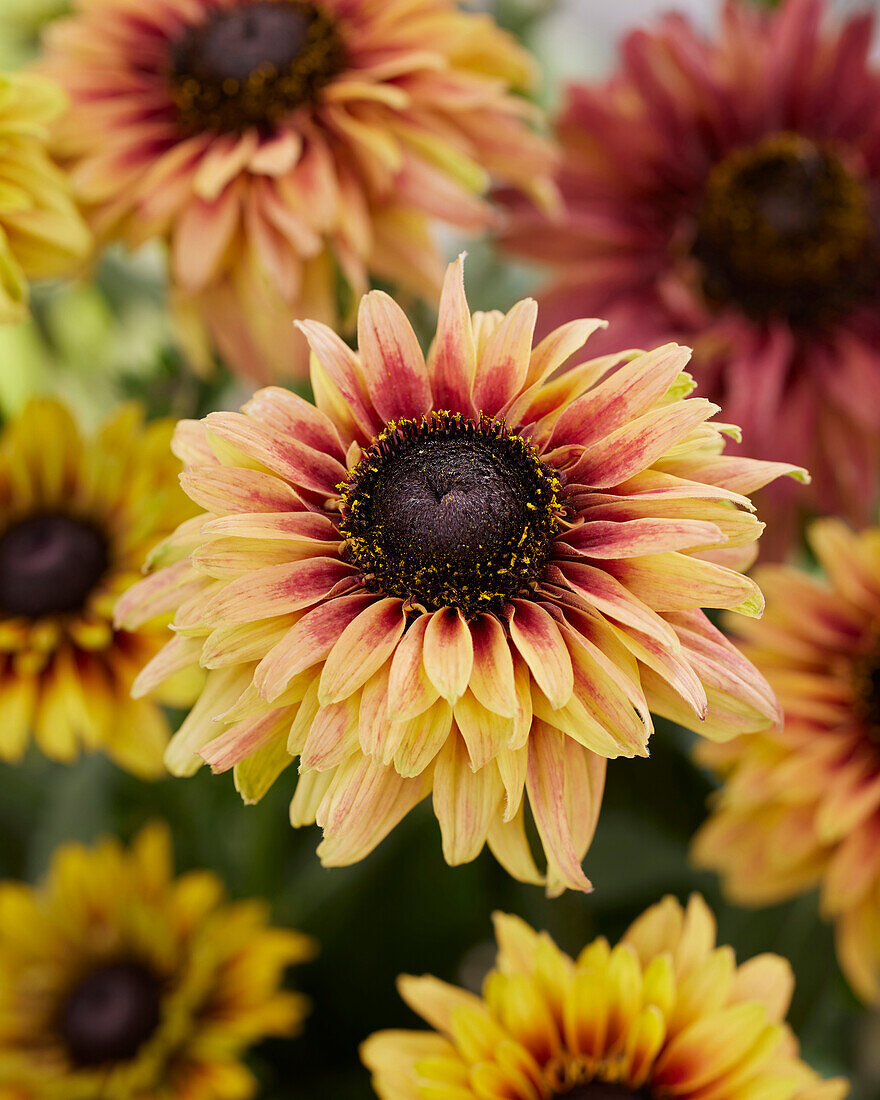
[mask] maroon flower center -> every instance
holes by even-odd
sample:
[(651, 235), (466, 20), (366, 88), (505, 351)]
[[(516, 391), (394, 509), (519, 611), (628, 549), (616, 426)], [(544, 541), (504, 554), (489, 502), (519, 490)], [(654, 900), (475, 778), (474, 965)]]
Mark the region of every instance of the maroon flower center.
[(13, 524), (0, 537), (0, 613), (35, 618), (48, 614), (70, 612), (81, 608), (108, 566), (108, 550), (105, 538), (96, 528), (87, 522), (60, 513), (35, 515)]
[(207, 130), (239, 132), (253, 126), (271, 130), (292, 110), (316, 100), (321, 89), (344, 67), (344, 48), (335, 22), (318, 5), (298, 0), (246, 0), (233, 7), (217, 9), (204, 23), (189, 28), (172, 46), (170, 83), (180, 126), (189, 133)]
[(790, 132), (768, 136), (755, 146), (735, 151), (717, 165), (710, 176), (691, 251), (702, 267), (705, 296), (716, 305), (734, 304), (756, 319), (780, 317), (800, 327), (835, 320), (875, 290), (880, 265), (876, 227), (865, 188), (834, 151)]
[(869, 739), (880, 746), (880, 643), (874, 649), (857, 660), (854, 667), (855, 695), (855, 706), (857, 717), (865, 725)]
[(644, 1090), (634, 1090), (624, 1085), (599, 1081), (594, 1081), (589, 1083), (576, 1085), (572, 1090), (558, 1095), (564, 1100), (650, 1100), (649, 1093)]
[(154, 1033), (160, 1021), (160, 988), (157, 979), (147, 968), (135, 963), (116, 963), (99, 968), (86, 975), (73, 989), (61, 1011), (59, 1029), (71, 1059), (75, 1065), (83, 1067), (130, 1060)]
[(470, 614), (500, 607), (507, 599), (530, 590), (538, 580), (557, 530), (562, 487), (558, 475), (541, 462), (533, 445), (507, 431), (501, 423), (483, 418), (479, 423), (448, 412), (438, 412), (419, 420), (398, 421), (375, 439), (342, 487), (342, 530), (349, 559), (360, 569), (369, 588), (415, 601), (431, 609), (450, 605)]

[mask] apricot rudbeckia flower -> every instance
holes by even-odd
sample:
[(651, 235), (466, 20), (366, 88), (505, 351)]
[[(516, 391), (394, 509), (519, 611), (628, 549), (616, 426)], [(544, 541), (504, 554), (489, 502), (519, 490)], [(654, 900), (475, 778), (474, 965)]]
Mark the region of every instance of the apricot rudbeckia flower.
[(824, 0), (785, 0), (777, 6), (727, 0), (716, 32), (704, 36), (680, 13), (634, 31), (622, 43), (620, 64), (608, 81), (572, 85), (556, 127), (564, 158), (558, 180), (568, 214), (554, 225), (516, 198), (508, 242), (518, 254), (551, 264), (551, 281), (538, 296), (547, 325), (588, 314), (609, 318), (611, 346), (679, 340), (694, 347), (693, 371), (701, 393), (720, 404), (758, 454), (807, 466), (815, 476), (810, 493), (798, 494), (781, 482), (766, 494), (775, 518), (761, 551), (781, 558), (801, 533), (801, 512), (842, 515), (855, 524), (870, 522), (876, 505), (880, 454), (880, 104), (872, 14), (865, 10), (837, 23)]
[(591, 942), (573, 959), (559, 949), (546, 933), (537, 933), (517, 917), (495, 914), (498, 955), (479, 996), (429, 976), (399, 978), (399, 990), (406, 1003), (428, 1023), (432, 1031), (391, 1031), (374, 1034), (360, 1048), (380, 1100), (594, 1100), (645, 1100), (673, 1096), (686, 1100), (747, 1100), (763, 1096), (775, 1100), (843, 1100), (849, 1087), (843, 1079), (823, 1080), (798, 1057), (796, 1038), (784, 1022), (795, 983), (789, 964), (777, 955), (760, 955), (737, 967), (732, 947), (717, 947), (715, 921), (703, 899), (694, 895), (685, 909), (671, 896), (643, 913), (613, 949), (603, 937)]
[(730, 897), (741, 905), (769, 905), (820, 886), (823, 914), (835, 923), (839, 960), (855, 992), (866, 1001), (880, 1004), (880, 528), (855, 533), (839, 520), (822, 520), (813, 525), (807, 535), (826, 576), (816, 577), (790, 567), (766, 567), (758, 574), (768, 596), (767, 613), (761, 624), (737, 624), (743, 651), (762, 670), (777, 693), (784, 712), (784, 727), (699, 749), (699, 760), (712, 768), (723, 780), (709, 818), (695, 839), (694, 856), (701, 865), (719, 870)]
[(54, 277), (70, 273), (86, 257), (91, 245), (91, 236), (71, 197), (69, 181), (50, 157), (46, 148), (50, 127), (65, 110), (66, 100), (62, 90), (50, 81), (32, 75), (0, 73), (0, 323), (18, 322), (28, 317), (28, 280)]
[(526, 881), (543, 881), (526, 844), (523, 822), (526, 793), (549, 862), (548, 890), (590, 887), (580, 867), (598, 815), (606, 758), (647, 754), (652, 709), (722, 738), (775, 721), (778, 707), (766, 683), (708, 621), (700, 607), (723, 607), (759, 615), (763, 600), (755, 583), (737, 571), (762, 530), (744, 494), (792, 468), (723, 455), (725, 427), (711, 422), (716, 406), (688, 397), (687, 350), (674, 345), (593, 360), (556, 374), (602, 322), (574, 320), (532, 348), (537, 305), (525, 299), (505, 314), (468, 312), (460, 260), (449, 268), (440, 307), (439, 328), (426, 361), (403, 310), (381, 291), (367, 294), (359, 309), (359, 355), (320, 322), (301, 323), (312, 349), (312, 381), (318, 408), (279, 387), (262, 390), (238, 413), (219, 412), (179, 426), (174, 447), (185, 463), (184, 489), (205, 510), (156, 554), (161, 569), (122, 598), (117, 621), (129, 630), (158, 613), (174, 612), (175, 637), (138, 679), (137, 692), (147, 692), (170, 671), (197, 662), (209, 671), (205, 692), (168, 748), (168, 767), (185, 775), (205, 760), (217, 771), (234, 767), (243, 796), (255, 800), (295, 756), (301, 763), (291, 822), (324, 827), (320, 855), (328, 866), (358, 861), (431, 790), (448, 862), (471, 861), (487, 842), (511, 873)]
[[(121, 766), (144, 777), (161, 774), (169, 727), (157, 700), (132, 701), (129, 691), (138, 668), (164, 645), (166, 623), (145, 625), (136, 631), (114, 630), (111, 616), (118, 595), (137, 580), (148, 552), (194, 510), (178, 486), (179, 465), (168, 451), (172, 428), (170, 420), (144, 425), (142, 412), (135, 403), (122, 408), (91, 438), (83, 438), (66, 408), (54, 400), (33, 400), (0, 434), (0, 759), (16, 761), (24, 754), (32, 732), (41, 751), (56, 760), (71, 761), (82, 751), (104, 750)], [(181, 706), (191, 701), (199, 679), (190, 674), (168, 681), (158, 699)]]
[(280, 989), (285, 968), (314, 954), (313, 941), (299, 933), (269, 926), (265, 904), (256, 901), (228, 902), (217, 876), (201, 870), (174, 878), (169, 830), (159, 824), (143, 828), (128, 850), (112, 839), (89, 848), (69, 843), (56, 851), (44, 882), (35, 887), (13, 881), (0, 882), (0, 1095), (17, 1100), (245, 1100), (256, 1093), (256, 1081), (241, 1059), (249, 1046), (266, 1036), (288, 1036), (298, 1031), (307, 1008), (303, 997)]
[(338, 315), (339, 290), (351, 311), (374, 275), (434, 300), (444, 271), (430, 232), (436, 220), (478, 233), (494, 220), (493, 208), (482, 195), (495, 179), (551, 200), (552, 155), (548, 143), (531, 129), (537, 110), (515, 92), (534, 79), (532, 59), (486, 15), (465, 12), (450, 0), (74, 0), (72, 16), (47, 29), (45, 69), (68, 89), (73, 105), (58, 134), (58, 150), (70, 168), (77, 195), (100, 240), (120, 239), (134, 247), (150, 237), (169, 242), (171, 282), (183, 314), (201, 317), (224, 358), (261, 381), (307, 373), (308, 349), (301, 337), (289, 338), (293, 318), (317, 318), (337, 328), (352, 318)]

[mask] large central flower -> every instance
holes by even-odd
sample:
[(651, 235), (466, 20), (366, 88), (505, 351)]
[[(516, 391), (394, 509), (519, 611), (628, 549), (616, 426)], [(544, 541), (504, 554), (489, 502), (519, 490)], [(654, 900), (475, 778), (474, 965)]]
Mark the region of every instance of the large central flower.
[(334, 19), (312, 4), (294, 0), (246, 0), (229, 9), (218, 8), (201, 24), (190, 27), (172, 47), (172, 87), (180, 124), (188, 131), (213, 130), (243, 131), (252, 126), (274, 129), (286, 115), (305, 103), (314, 103), (321, 88), (339, 73), (345, 61), (343, 44)]
[(541, 462), (536, 448), (521, 437), (509, 434), (500, 421), (475, 421), (442, 410), (420, 420), (398, 421), (379, 436), (354, 469), (343, 491), (340, 530), (345, 537), (347, 554), (375, 589), (436, 609), (445, 606), (456, 607), (469, 616), (490, 608), (500, 610), (507, 599), (528, 593), (536, 586), (559, 526), (561, 485), (558, 474)]
[(602, 322), (574, 321), (532, 347), (536, 303), (521, 301), (509, 313), (469, 314), (460, 262), (450, 266), (440, 306), (439, 328), (427, 361), (403, 312), (385, 293), (373, 292), (359, 306), (359, 355), (323, 324), (303, 322), (313, 353), (312, 379), (318, 409), (281, 388), (259, 391), (240, 413), (212, 413), (204, 422), (180, 424), (175, 446), (187, 467), (182, 484), (207, 514), (175, 535), (154, 558), (161, 569), (119, 602), (119, 623), (130, 628), (149, 615), (174, 610), (175, 638), (141, 675), (135, 689), (144, 693), (172, 670), (197, 661), (209, 670), (205, 691), (168, 750), (170, 769), (187, 774), (204, 758), (217, 770), (233, 767), (243, 796), (256, 800), (295, 756), (301, 772), (290, 813), (294, 824), (320, 822), (326, 835), (319, 853), (328, 865), (361, 859), (430, 790), (448, 861), (472, 860), (487, 841), (513, 875), (542, 882), (524, 832), (526, 795), (548, 858), (547, 889), (589, 888), (580, 864), (595, 827), (607, 757), (646, 755), (653, 709), (719, 737), (768, 725), (778, 713), (770, 690), (698, 609), (715, 605), (760, 614), (761, 594), (736, 568), (750, 558), (760, 529), (744, 493), (792, 468), (723, 456), (723, 427), (710, 423), (716, 407), (688, 397), (687, 350), (674, 345), (586, 362), (557, 373)]

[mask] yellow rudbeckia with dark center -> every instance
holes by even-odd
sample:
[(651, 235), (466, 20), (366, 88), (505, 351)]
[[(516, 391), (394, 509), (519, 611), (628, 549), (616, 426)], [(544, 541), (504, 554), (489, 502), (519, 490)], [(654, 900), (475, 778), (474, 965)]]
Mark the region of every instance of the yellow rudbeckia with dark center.
[[(468, 310), (460, 260), (447, 272), (438, 329), (426, 360), (405, 314), (388, 295), (372, 291), (360, 304), (358, 353), (316, 321), (301, 323), (313, 349), (312, 378), (317, 407), (278, 387), (259, 391), (241, 410), (179, 425), (174, 447), (186, 465), (183, 488), (205, 511), (154, 556), (159, 569), (119, 601), (118, 624), (131, 630), (158, 611), (174, 613), (175, 636), (134, 685), (143, 694), (188, 662), (208, 669), (206, 689), (168, 748), (170, 770), (186, 775), (206, 761), (219, 772), (233, 767), (243, 797), (255, 801), (297, 756), (300, 774), (290, 812), (294, 825), (319, 823), (325, 831), (319, 854), (331, 866), (363, 858), (429, 792), (450, 864), (473, 860), (487, 842), (513, 875), (555, 891), (591, 888), (580, 865), (596, 826), (607, 758), (647, 754), (654, 710), (720, 738), (774, 722), (778, 707), (769, 689), (699, 609), (714, 605), (760, 614), (761, 593), (742, 572), (761, 530), (745, 494), (794, 468), (723, 455), (725, 426), (710, 422), (718, 408), (689, 394), (688, 351), (675, 345), (588, 360), (560, 373), (602, 321), (573, 321), (533, 347), (537, 306), (526, 299), (505, 315)], [(524, 828), (529, 806), (549, 862), (546, 876), (533, 860)]]
[(783, 958), (764, 954), (737, 966), (732, 948), (716, 945), (715, 921), (703, 899), (694, 895), (685, 909), (671, 896), (641, 915), (615, 947), (599, 937), (573, 958), (561, 951), (546, 933), (537, 933), (517, 917), (496, 913), (497, 962), (484, 981), (481, 997), (430, 976), (400, 978), (398, 987), (406, 1003), (427, 1022), (432, 1031), (391, 1031), (374, 1034), (360, 1050), (380, 1100), (627, 1100), (757, 1100), (843, 1100), (849, 1089), (844, 1079), (823, 1080), (797, 1057), (797, 1041), (784, 1021), (793, 990), (793, 974)]
[[(56, 760), (71, 761), (82, 751), (104, 750), (122, 766), (144, 777), (159, 774), (170, 728), (157, 701), (133, 703), (128, 694), (138, 666), (162, 647), (164, 622), (129, 632), (115, 629), (111, 621), (117, 596), (137, 580), (149, 552), (193, 510), (178, 486), (178, 465), (167, 450), (172, 428), (167, 421), (144, 425), (137, 405), (125, 406), (90, 439), (81, 435), (65, 407), (53, 400), (35, 400), (0, 434), (0, 758), (13, 762), (22, 756), (33, 733), (42, 752)], [(162, 698), (169, 703), (189, 703), (199, 680), (186, 673), (170, 683)]]
[(289, 1036), (299, 1029), (307, 1007), (303, 998), (280, 988), (286, 966), (311, 957), (314, 943), (299, 933), (270, 927), (262, 903), (226, 901), (218, 878), (200, 870), (174, 878), (169, 831), (153, 824), (140, 832), (128, 850), (112, 839), (87, 848), (72, 843), (57, 850), (46, 878), (37, 888), (11, 882), (0, 883), (0, 1095), (40, 1100), (244, 1100), (255, 1093), (256, 1081), (242, 1061), (248, 1047), (265, 1036)]

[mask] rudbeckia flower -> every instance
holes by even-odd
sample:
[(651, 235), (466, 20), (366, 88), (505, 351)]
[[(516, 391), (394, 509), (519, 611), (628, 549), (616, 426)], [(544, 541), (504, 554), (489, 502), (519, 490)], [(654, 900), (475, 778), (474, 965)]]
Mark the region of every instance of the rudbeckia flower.
[(320, 322), (301, 323), (312, 349), (312, 382), (318, 408), (279, 387), (259, 391), (240, 413), (219, 412), (179, 426), (174, 447), (186, 466), (182, 485), (205, 512), (156, 553), (158, 570), (119, 602), (118, 623), (128, 630), (157, 614), (174, 612), (174, 638), (138, 679), (136, 692), (148, 692), (169, 671), (197, 662), (209, 671), (204, 694), (168, 747), (170, 770), (186, 775), (205, 760), (218, 772), (234, 767), (242, 795), (256, 800), (294, 756), (301, 762), (291, 822), (323, 826), (322, 858), (327, 866), (354, 862), (365, 855), (431, 790), (448, 862), (471, 861), (487, 842), (511, 873), (526, 881), (542, 881), (525, 840), (523, 817), (526, 793), (549, 861), (548, 890), (590, 887), (580, 867), (598, 815), (606, 758), (647, 754), (652, 708), (719, 738), (763, 727), (777, 718), (777, 705), (766, 683), (709, 622), (700, 607), (724, 607), (759, 615), (761, 591), (735, 568), (749, 558), (762, 526), (751, 513), (747, 493), (792, 468), (723, 455), (725, 426), (712, 423), (716, 405), (688, 397), (687, 350), (674, 345), (589, 361), (557, 374), (602, 321), (573, 321), (532, 348), (537, 305), (525, 299), (507, 313), (469, 313), (460, 259), (447, 272), (436, 336), (426, 361), (409, 322), (389, 295), (371, 291), (359, 306), (359, 355)]
[(493, 208), (481, 195), (495, 178), (550, 201), (551, 148), (530, 126), (536, 111), (512, 90), (531, 84), (532, 59), (486, 15), (463, 12), (453, 0), (161, 0), (132, 6), (131, 0), (76, 0), (72, 18), (55, 22), (47, 31), (45, 68), (68, 89), (74, 104), (58, 135), (59, 150), (71, 170), (76, 192), (100, 240), (121, 239), (133, 247), (154, 236), (169, 243), (171, 276), (181, 316), (203, 318), (224, 357), (262, 381), (307, 371), (308, 351), (302, 338), (289, 339), (292, 318), (310, 316), (339, 328), (338, 298), (355, 304), (374, 275), (434, 299), (444, 272), (429, 232), (436, 219), (476, 233), (493, 221)]
[[(147, 553), (194, 510), (177, 484), (179, 465), (168, 452), (172, 423), (158, 421), (144, 427), (140, 409), (134, 404), (124, 407), (91, 438), (83, 438), (65, 407), (53, 400), (34, 400), (0, 433), (0, 759), (19, 760), (33, 734), (40, 749), (53, 759), (70, 762), (83, 750), (104, 750), (121, 766), (142, 776), (163, 774), (162, 756), (170, 733), (161, 708), (155, 700), (132, 702), (129, 690), (138, 668), (161, 648), (165, 640), (165, 623), (153, 624), (131, 631), (113, 629), (112, 616), (117, 596), (138, 579)], [(168, 682), (161, 700), (183, 705), (199, 687), (191, 674)]]
[(279, 989), (285, 967), (312, 956), (313, 942), (297, 932), (270, 927), (263, 902), (226, 902), (221, 882), (210, 872), (197, 871), (174, 878), (169, 831), (154, 824), (141, 831), (128, 850), (112, 839), (88, 848), (69, 843), (56, 852), (46, 879), (36, 887), (9, 881), (0, 883), (0, 1096), (36, 1100), (244, 1100), (254, 1094), (257, 1083), (241, 1059), (249, 1046), (267, 1036), (287, 1036), (298, 1030), (307, 1008), (302, 996)]
[(871, 522), (877, 494), (880, 465), (880, 281), (880, 104), (877, 67), (870, 62), (873, 17), (865, 11), (837, 27), (824, 24), (822, 0), (787, 0), (771, 13), (752, 3), (726, 3), (717, 35), (706, 39), (681, 16), (672, 14), (653, 29), (639, 29), (624, 40), (619, 68), (606, 83), (571, 86), (557, 127), (564, 158), (559, 180), (568, 214), (555, 225), (517, 201), (507, 242), (517, 254), (553, 265), (551, 281), (539, 296), (545, 324), (554, 326), (585, 313), (609, 318), (611, 346), (680, 340), (694, 347), (693, 370), (700, 390), (741, 427), (754, 453), (807, 466), (815, 475), (811, 494), (794, 494), (782, 484), (770, 491), (774, 520), (761, 553), (781, 556), (800, 533), (800, 510), (843, 515), (855, 523)]
[(695, 840), (694, 855), (700, 864), (720, 871), (730, 897), (739, 904), (767, 906), (820, 886), (824, 915), (835, 923), (839, 959), (854, 990), (866, 1001), (880, 1003), (880, 528), (855, 533), (839, 520), (822, 520), (811, 526), (808, 539), (826, 575), (819, 578), (789, 567), (767, 566), (758, 575), (767, 594), (767, 613), (761, 624), (737, 624), (743, 651), (766, 674), (784, 709), (784, 727), (699, 749), (699, 758), (723, 779), (709, 818)]
[(517, 917), (496, 913), (497, 963), (484, 981), (481, 997), (430, 976), (399, 978), (399, 990), (406, 1003), (429, 1024), (431, 1031), (389, 1031), (372, 1035), (360, 1051), (380, 1100), (556, 1100), (644, 1100), (671, 1095), (684, 1100), (743, 1100), (765, 1096), (780, 1100), (843, 1100), (849, 1089), (844, 1079), (822, 1080), (798, 1057), (796, 1039), (784, 1021), (794, 985), (789, 963), (776, 955), (761, 955), (737, 967), (731, 947), (716, 947), (715, 921), (702, 898), (694, 895), (685, 910), (670, 896), (641, 915), (613, 949), (603, 937), (587, 945), (575, 959), (562, 952), (546, 933), (537, 933)]
[(47, 153), (46, 146), (50, 127), (65, 110), (65, 97), (60, 88), (45, 79), (29, 75), (0, 73), (0, 324), (20, 321), (28, 317), (28, 280), (53, 277), (69, 273), (87, 254), (91, 245), (91, 235), (71, 199), (69, 182)]

